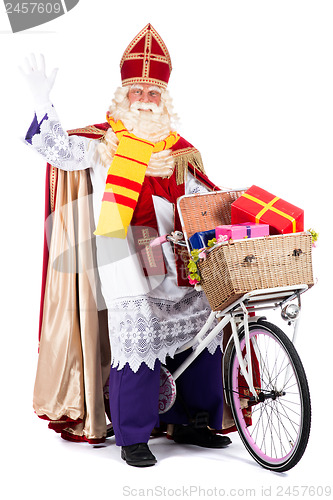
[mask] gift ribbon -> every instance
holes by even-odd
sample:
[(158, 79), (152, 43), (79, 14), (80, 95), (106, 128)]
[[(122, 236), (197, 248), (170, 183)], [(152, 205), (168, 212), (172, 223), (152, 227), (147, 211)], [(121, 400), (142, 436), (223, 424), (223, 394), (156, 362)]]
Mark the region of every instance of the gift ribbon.
[(253, 196), (246, 193), (245, 193), (241, 196), (243, 196), (263, 206), (264, 207), (255, 217), (255, 223), (259, 223), (263, 215), (269, 210), (270, 210), (286, 218), (290, 221), (292, 222), (293, 232), (296, 232), (296, 220), (291, 216), (285, 213), (273, 206), (280, 198), (278, 197), (273, 198), (269, 203), (266, 203), (259, 199)]

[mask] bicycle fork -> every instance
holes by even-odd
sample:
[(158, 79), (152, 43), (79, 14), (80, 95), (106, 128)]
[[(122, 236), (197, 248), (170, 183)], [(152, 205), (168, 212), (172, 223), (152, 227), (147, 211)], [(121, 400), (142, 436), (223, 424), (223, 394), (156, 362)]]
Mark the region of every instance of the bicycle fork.
[[(243, 357), (241, 350), (236, 321), (235, 317), (231, 316), (230, 321), (232, 329), (232, 337), (236, 351), (241, 371), (250, 390), (255, 400), (256, 401), (269, 398), (278, 395), (284, 395), (284, 390), (289, 380), (291, 369), (289, 362), (284, 369), (285, 370), (284, 381), (281, 388), (277, 388), (270, 394), (258, 394), (254, 386), (253, 381), (252, 358), (250, 343), (252, 343), (252, 346), (257, 359), (260, 363), (260, 368), (262, 372), (261, 376), (266, 375), (267, 379), (271, 382), (270, 377), (265, 364), (262, 359), (255, 337), (250, 338), (249, 323), (249, 314), (244, 304), (240, 303), (243, 314), (243, 321), (246, 350), (246, 355)], [(295, 343), (298, 330), (299, 310), (297, 316), (290, 321), (289, 324), (293, 324), (293, 335), (292, 342)]]

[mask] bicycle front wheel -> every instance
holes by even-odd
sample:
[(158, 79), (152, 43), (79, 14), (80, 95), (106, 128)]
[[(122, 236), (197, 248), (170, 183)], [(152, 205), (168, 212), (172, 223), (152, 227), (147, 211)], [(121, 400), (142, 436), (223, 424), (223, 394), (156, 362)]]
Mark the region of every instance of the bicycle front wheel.
[[(298, 354), (290, 339), (276, 326), (260, 319), (257, 323), (249, 324), (252, 365), (254, 385), (259, 396), (259, 401), (254, 401), (242, 375), (235, 348), (231, 351), (228, 380), (230, 393), (230, 402), (237, 429), (245, 446), (254, 459), (264, 468), (278, 472), (284, 472), (295, 466), (301, 458), (307, 446), (310, 431), (311, 419), (311, 407), (309, 390), (305, 372)], [(241, 349), (246, 360), (245, 336), (243, 331), (240, 335)]]

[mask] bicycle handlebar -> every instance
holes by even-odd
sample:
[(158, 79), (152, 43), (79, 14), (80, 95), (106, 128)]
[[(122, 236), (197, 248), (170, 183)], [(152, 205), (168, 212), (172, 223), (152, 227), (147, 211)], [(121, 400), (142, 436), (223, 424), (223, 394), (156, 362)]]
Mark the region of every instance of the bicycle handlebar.
[(180, 231), (175, 231), (170, 234), (166, 234), (158, 237), (151, 241), (150, 244), (151, 247), (162, 245), (167, 242), (172, 243), (176, 245), (183, 246), (187, 246), (182, 232)]

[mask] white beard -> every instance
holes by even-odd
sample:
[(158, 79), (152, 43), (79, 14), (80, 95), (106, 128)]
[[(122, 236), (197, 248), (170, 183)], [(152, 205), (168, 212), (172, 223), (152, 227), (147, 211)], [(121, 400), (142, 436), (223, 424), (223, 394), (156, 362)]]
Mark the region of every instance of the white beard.
[[(109, 109), (110, 116), (116, 121), (121, 120), (128, 131), (139, 137), (155, 143), (166, 138), (169, 134), (174, 129), (171, 124), (171, 120), (176, 121), (178, 116), (173, 113), (171, 100), (165, 93), (162, 97), (160, 107), (153, 103), (143, 103), (135, 102), (131, 107), (127, 95), (128, 89), (124, 88), (117, 88), (113, 102)], [(160, 177), (170, 177), (174, 168), (174, 161), (170, 150), (165, 150), (158, 153), (153, 153), (146, 171), (146, 175)], [(119, 143), (115, 133), (114, 133), (111, 127), (98, 147), (102, 162), (107, 168), (111, 163)], [(138, 110), (139, 106), (142, 109), (149, 109), (150, 111)]]
[(117, 101), (109, 109), (110, 114), (115, 121), (120, 120), (122, 121), (128, 131), (139, 137), (153, 142), (157, 142), (167, 137), (172, 129), (170, 117), (168, 112), (162, 101), (159, 107), (153, 103), (145, 103), (135, 102), (131, 107), (127, 97), (124, 97), (121, 102)]

